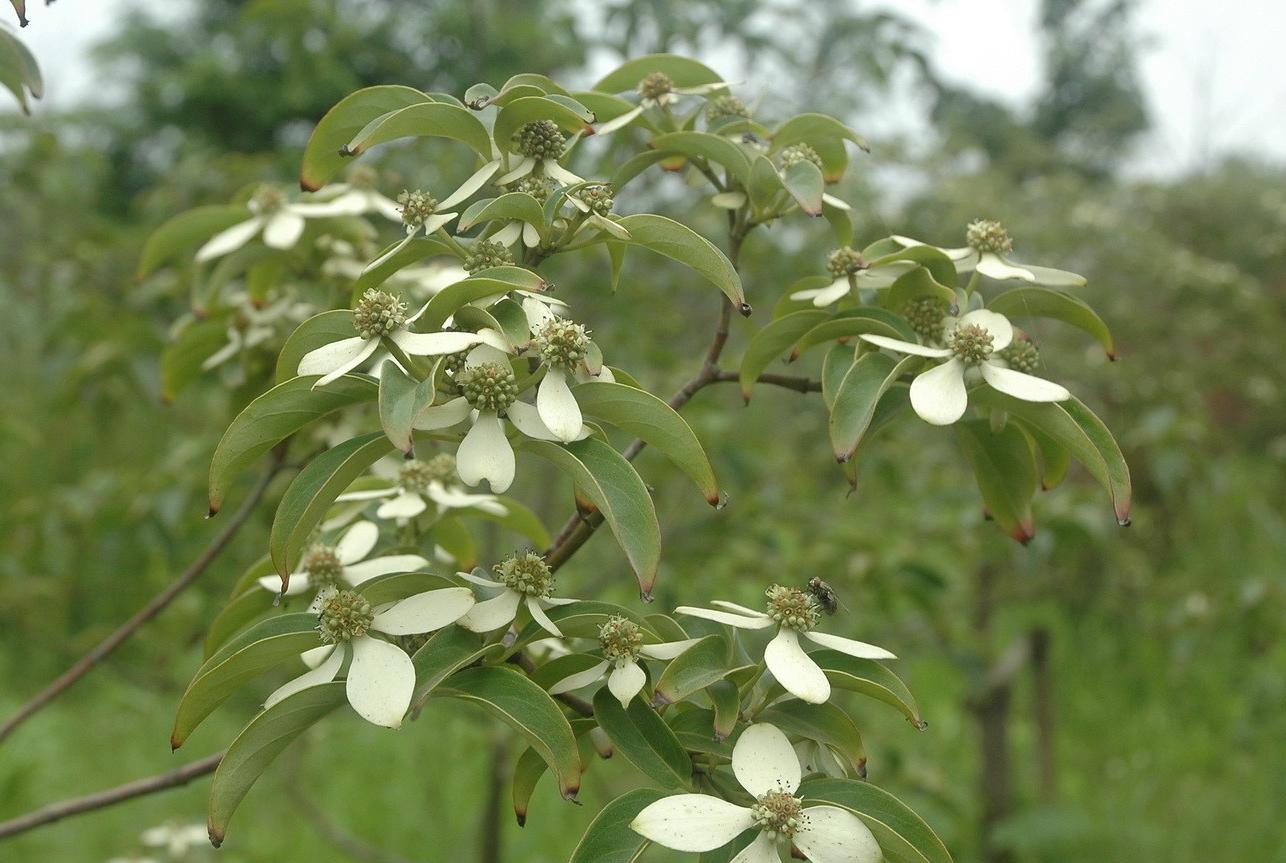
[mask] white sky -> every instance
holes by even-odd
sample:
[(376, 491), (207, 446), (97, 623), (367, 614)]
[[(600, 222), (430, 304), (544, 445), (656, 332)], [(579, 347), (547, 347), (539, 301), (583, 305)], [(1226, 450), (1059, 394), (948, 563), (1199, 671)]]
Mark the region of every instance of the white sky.
[[(1149, 44), (1140, 57), (1156, 131), (1136, 158), (1137, 173), (1169, 174), (1201, 166), (1210, 159), (1229, 152), (1249, 152), (1286, 162), (1286, 64), (1282, 63), (1281, 40), (1286, 31), (1286, 0), (1144, 0), (1137, 24)], [(1039, 48), (1033, 37), (1037, 0), (884, 0), (879, 4), (913, 18), (933, 35), (929, 50), (943, 74), (1020, 106), (1035, 91), (1040, 73)], [(114, 16), (140, 0), (60, 0), (47, 8), (38, 0), (29, 0), (31, 24), (21, 35), (37, 57), (46, 78), (48, 103), (65, 105), (93, 97), (97, 86), (87, 57), (88, 47), (112, 29)], [(183, 6), (175, 0), (142, 0), (155, 8)]]

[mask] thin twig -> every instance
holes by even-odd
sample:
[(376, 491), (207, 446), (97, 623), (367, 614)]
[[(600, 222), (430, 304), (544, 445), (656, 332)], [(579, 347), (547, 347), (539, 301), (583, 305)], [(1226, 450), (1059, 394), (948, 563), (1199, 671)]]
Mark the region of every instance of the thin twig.
[(291, 800), (305, 815), (310, 821), (318, 834), (335, 849), (353, 859), (365, 863), (416, 863), (411, 859), (385, 850), (372, 845), (351, 834), (330, 819), (325, 812), (306, 796), (296, 783), (291, 783), (288, 787)]
[(23, 706), (0, 727), (0, 742), (4, 740), (26, 721), (69, 688), (172, 602), (181, 593), (201, 576), (218, 557), (253, 512), (271, 481), (281, 469), (284, 453), (280, 449), (274, 453), (273, 459), (242, 505), (229, 519), (201, 554), (178, 578), (156, 596), (145, 606)]
[[(803, 393), (822, 392), (822, 383), (808, 378), (766, 373), (758, 376), (756, 382), (788, 389)], [(729, 382), (739, 382), (740, 378), (739, 373), (734, 371), (719, 371), (712, 382), (720, 383)]]
[(184, 785), (195, 779), (215, 771), (225, 753), (221, 752), (155, 776), (133, 781), (104, 791), (51, 804), (22, 816), (0, 823), (0, 839), (8, 838), (71, 816), (104, 808), (142, 796)]

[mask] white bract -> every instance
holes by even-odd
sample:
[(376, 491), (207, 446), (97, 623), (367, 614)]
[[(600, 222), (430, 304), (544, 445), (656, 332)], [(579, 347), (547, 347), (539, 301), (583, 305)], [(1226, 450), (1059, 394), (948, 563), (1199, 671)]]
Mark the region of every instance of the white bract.
[(605, 135), (624, 127), (632, 122), (646, 110), (654, 108), (667, 108), (677, 100), (679, 96), (690, 95), (703, 95), (728, 88), (726, 82), (718, 82), (686, 87), (676, 87), (673, 80), (667, 74), (655, 72), (648, 75), (640, 81), (637, 89), (640, 99), (638, 106), (600, 125), (596, 130), (596, 134)]
[[(502, 415), (522, 434), (538, 440), (559, 441), (564, 439), (549, 428), (538, 408), (517, 399), (518, 389), (508, 355), (491, 345), (473, 347), (454, 376), (454, 382), (463, 394), (442, 404), (424, 408), (414, 422), (414, 427), (422, 431), (447, 428), (468, 420), (472, 423), (456, 453), (457, 474), (466, 485), (474, 486), (486, 478), (493, 492), (502, 493), (512, 484), (516, 470), (516, 461), (513, 449), (505, 433)], [(578, 440), (589, 436), (591, 430), (582, 424), (572, 439)]]
[(732, 769), (739, 783), (756, 801), (748, 808), (706, 794), (682, 794), (665, 797), (645, 807), (629, 825), (635, 832), (664, 847), (687, 852), (708, 852), (728, 844), (744, 831), (755, 828), (759, 831), (752, 843), (733, 858), (732, 863), (779, 863), (783, 839), (814, 863), (879, 863), (884, 859), (877, 841), (861, 819), (847, 810), (829, 804), (806, 807), (795, 794), (801, 782), (800, 764), (786, 734), (771, 724), (761, 723), (746, 727), (733, 749)]
[(277, 249), (292, 249), (304, 231), (306, 219), (347, 215), (348, 211), (332, 202), (312, 203), (289, 202), (280, 189), (273, 186), (264, 186), (258, 190), (247, 204), (251, 217), (218, 233), (197, 250), (196, 257), (197, 262), (208, 261), (239, 249), (261, 234), (265, 245)]
[(406, 328), (424, 312), (424, 308), (407, 318), (405, 302), (390, 294), (373, 288), (367, 290), (353, 311), (354, 325), (358, 332), (357, 336), (328, 343), (305, 354), (296, 369), (299, 375), (321, 375), (314, 387), (324, 386), (356, 368), (369, 359), (379, 347), (383, 338), (388, 338), (396, 347), (409, 356), (429, 356), (455, 353), (480, 343), (484, 340), (474, 333), (456, 332), (415, 333)]
[(182, 857), (193, 847), (204, 846), (209, 843), (209, 835), (207, 825), (200, 823), (181, 824), (177, 823), (167, 823), (145, 830), (139, 837), (143, 845), (154, 848), (164, 848), (171, 857)]
[(289, 298), (285, 298), (265, 307), (256, 306), (245, 294), (238, 294), (231, 298), (235, 307), (227, 331), (228, 342), (203, 362), (201, 368), (208, 371), (221, 365), (256, 346), (276, 337), (278, 323), (284, 320), (293, 324), (304, 320), (314, 310), (312, 305)]
[(1070, 399), (1070, 393), (1062, 386), (1010, 368), (999, 354), (1012, 343), (1014, 334), (1012, 324), (1002, 315), (982, 308), (967, 313), (946, 330), (943, 348), (927, 346), (882, 336), (863, 334), (861, 339), (878, 346), (903, 353), (947, 361), (915, 377), (910, 389), (910, 399), (914, 410), (924, 421), (937, 425), (949, 425), (960, 419), (968, 405), (966, 379), (979, 375), (989, 386), (1012, 397), (1031, 402), (1055, 402)]
[[(410, 459), (401, 461), (385, 478), (391, 480), (390, 485), (342, 493), (336, 498), (336, 502), (383, 500), (375, 514), (378, 518), (394, 520), (403, 523), (423, 513), (432, 503), (444, 510), (471, 508), (496, 516), (505, 516), (509, 511), (495, 496), (486, 494), (472, 494), (462, 491), (453, 481), (456, 477), (455, 459), (447, 454), (439, 454), (427, 460)], [(376, 465), (375, 472), (387, 474), (384, 462)]]
[(349, 703), (358, 714), (371, 723), (392, 728), (399, 727), (412, 699), (416, 677), (412, 659), (400, 646), (374, 637), (371, 633), (399, 636), (425, 634), (452, 624), (473, 607), (476, 600), (469, 588), (449, 587), (418, 593), (375, 610), (360, 593), (329, 588), (313, 606), (319, 616), (318, 631), (326, 645), (306, 652), (302, 657), (311, 670), (282, 686), (265, 700), (265, 709), (303, 689), (333, 681), (350, 655), (352, 660), (346, 676), (346, 692)]
[(833, 280), (830, 284), (820, 288), (803, 290), (792, 293), (790, 299), (800, 301), (810, 300), (813, 305), (820, 308), (828, 306), (861, 289), (885, 289), (891, 287), (897, 278), (919, 265), (909, 261), (893, 261), (873, 267), (867, 264), (859, 252), (847, 246), (832, 251), (828, 257), (828, 269)]
[[(976, 272), (997, 280), (1020, 280), (1052, 287), (1077, 287), (1085, 285), (1087, 279), (1077, 274), (1057, 269), (1016, 262), (1009, 258), (1012, 242), (1007, 232), (999, 223), (987, 220), (975, 220), (966, 229), (966, 246), (954, 248), (933, 247), (951, 258), (959, 272)], [(912, 238), (894, 235), (890, 238), (905, 247), (928, 245)]]
[(803, 590), (774, 585), (766, 591), (768, 612), (764, 613), (731, 602), (713, 601), (719, 610), (683, 606), (676, 609), (676, 613), (702, 618), (744, 629), (766, 629), (777, 626), (777, 633), (766, 646), (763, 658), (767, 668), (786, 691), (805, 702), (822, 703), (828, 700), (831, 688), (824, 672), (800, 645), (800, 635), (817, 644), (855, 657), (869, 659), (894, 659), (894, 654), (878, 646), (813, 630), (821, 620), (822, 610), (814, 596)]
[(646, 683), (646, 675), (639, 662), (640, 658), (670, 661), (696, 643), (700, 639), (687, 639), (674, 642), (645, 644), (642, 628), (627, 618), (616, 616), (611, 618), (600, 627), (599, 638), (603, 660), (584, 671), (569, 676), (557, 682), (549, 688), (549, 694), (556, 695), (573, 691), (589, 685), (607, 676), (609, 689), (625, 709)]
[(521, 606), (525, 605), (534, 621), (552, 635), (561, 638), (563, 634), (546, 613), (547, 608), (570, 604), (577, 600), (552, 597), (553, 574), (542, 557), (532, 552), (525, 552), (510, 557), (495, 567), (498, 581), (473, 573), (459, 572), (459, 576), (490, 591), (499, 591), (497, 595), (479, 602), (456, 622), (473, 632), (488, 633), (507, 626), (513, 622)]
[(403, 217), (402, 211), (398, 203), (379, 192), (376, 187), (377, 173), (366, 165), (357, 165), (348, 173), (347, 182), (331, 184), (316, 195), (319, 199), (323, 199), (352, 215), (364, 215), (368, 213), (377, 213), (394, 222), (401, 222)]
[[(285, 595), (290, 596), (298, 595), (310, 590), (323, 590), (334, 587), (357, 586), (377, 576), (391, 573), (416, 571), (427, 565), (428, 561), (423, 556), (412, 554), (395, 554), (368, 558), (379, 537), (379, 529), (373, 522), (359, 521), (351, 526), (333, 546), (315, 545), (304, 554), (297, 570), (291, 573)], [(258, 579), (259, 585), (273, 592), (281, 591), (281, 580), (275, 574)]]

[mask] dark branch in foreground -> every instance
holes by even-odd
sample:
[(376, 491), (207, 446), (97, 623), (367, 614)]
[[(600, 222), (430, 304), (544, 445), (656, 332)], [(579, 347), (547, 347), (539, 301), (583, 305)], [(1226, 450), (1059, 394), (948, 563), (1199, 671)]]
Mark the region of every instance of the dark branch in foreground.
[(173, 582), (156, 596), (143, 608), (80, 659), (70, 668), (24, 705), (0, 727), (0, 741), (4, 740), (26, 721), (64, 692), (113, 652), (145, 624), (173, 602), (175, 598), (200, 577), (219, 556), (253, 512), (271, 481), (282, 468), (282, 453), (276, 452), (272, 461), (241, 506), (229, 519), (197, 559)]
[(213, 772), (221, 761), (224, 753), (220, 752), (165, 773), (131, 782), (100, 792), (51, 804), (22, 816), (0, 823), (0, 839), (8, 838), (68, 817), (104, 808), (139, 797), (187, 784), (195, 779)]

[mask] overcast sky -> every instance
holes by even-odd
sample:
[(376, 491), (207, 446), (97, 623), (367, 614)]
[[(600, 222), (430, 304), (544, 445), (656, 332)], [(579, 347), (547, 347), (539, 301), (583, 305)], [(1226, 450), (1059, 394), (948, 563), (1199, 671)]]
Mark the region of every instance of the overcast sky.
[[(1141, 64), (1156, 130), (1136, 160), (1137, 173), (1170, 174), (1199, 166), (1208, 159), (1230, 152), (1249, 152), (1286, 162), (1286, 66), (1282, 64), (1281, 35), (1286, 32), (1286, 0), (1223, 0), (1216, 4), (1194, 0), (1144, 0), (1137, 24), (1149, 45), (1142, 51)], [(1016, 105), (1022, 105), (1039, 86), (1039, 46), (1033, 38), (1037, 0), (891, 0), (880, 4), (917, 20), (931, 35), (930, 53), (943, 73)], [(38, 0), (29, 0), (31, 25), (21, 34), (36, 55), (47, 80), (47, 102), (64, 105), (93, 97), (96, 86), (87, 57), (87, 48), (112, 29), (114, 15), (139, 2), (161, 9), (181, 5), (174, 0), (62, 0), (47, 8)]]

